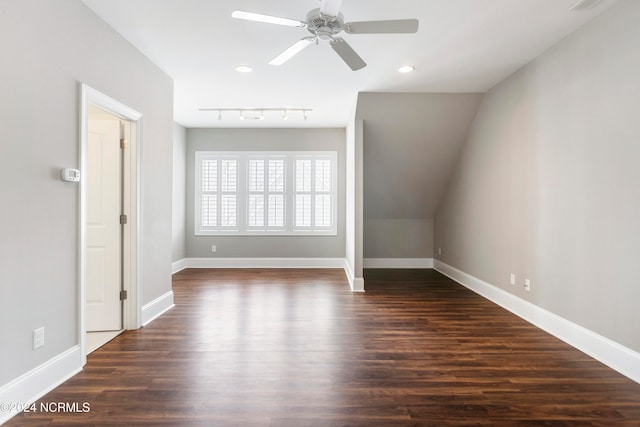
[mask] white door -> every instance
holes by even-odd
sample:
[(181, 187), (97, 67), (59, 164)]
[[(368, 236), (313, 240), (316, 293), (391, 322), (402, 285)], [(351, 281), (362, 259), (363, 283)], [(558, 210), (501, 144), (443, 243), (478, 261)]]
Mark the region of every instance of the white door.
[(122, 326), (122, 304), (120, 300), (122, 259), (121, 229), (120, 220), (122, 197), (122, 174), (120, 140), (120, 122), (118, 118), (104, 113), (98, 115), (90, 113), (89, 117), (87, 157), (86, 169), (87, 173), (86, 182), (87, 189), (86, 200), (86, 331), (99, 331), (120, 330)]

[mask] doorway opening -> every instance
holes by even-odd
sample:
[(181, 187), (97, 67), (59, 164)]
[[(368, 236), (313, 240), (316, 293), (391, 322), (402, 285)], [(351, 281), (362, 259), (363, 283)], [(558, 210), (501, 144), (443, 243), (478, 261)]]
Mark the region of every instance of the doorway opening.
[(88, 354), (113, 338), (126, 329), (137, 329), (140, 325), (138, 265), (138, 248), (140, 240), (139, 211), (139, 146), (140, 114), (90, 87), (81, 85), (81, 137), (80, 158), (81, 180), (80, 280), (79, 301), (79, 338), (84, 365)]

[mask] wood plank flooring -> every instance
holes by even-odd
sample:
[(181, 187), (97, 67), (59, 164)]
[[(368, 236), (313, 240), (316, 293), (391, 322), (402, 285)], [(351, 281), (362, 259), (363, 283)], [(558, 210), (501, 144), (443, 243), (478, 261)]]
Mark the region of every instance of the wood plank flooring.
[(432, 270), (366, 270), (366, 294), (352, 294), (341, 270), (268, 270), (184, 270), (173, 277), (176, 307), (141, 330), (124, 333), (89, 356), (85, 370), (44, 397), (41, 402), (89, 402), (90, 413), (22, 413), (8, 422), (7, 426), (75, 425), (180, 426), (287, 426), (296, 427), (337, 426), (640, 426), (640, 385), (628, 379)]

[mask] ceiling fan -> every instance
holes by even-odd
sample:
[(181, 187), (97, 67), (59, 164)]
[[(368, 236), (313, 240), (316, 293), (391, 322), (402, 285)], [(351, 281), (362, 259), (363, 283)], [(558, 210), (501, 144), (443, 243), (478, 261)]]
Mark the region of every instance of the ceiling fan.
[(321, 5), (307, 14), (306, 21), (284, 18), (250, 12), (236, 10), (231, 14), (234, 18), (307, 29), (313, 35), (303, 38), (285, 50), (268, 63), (272, 65), (281, 65), (312, 44), (317, 44), (321, 41), (328, 41), (333, 49), (351, 69), (355, 71), (365, 67), (366, 63), (343, 38), (336, 36), (343, 31), (348, 34), (389, 34), (416, 33), (420, 22), (416, 19), (387, 20), (377, 21), (344, 22), (343, 16), (339, 11), (342, 0), (319, 0)]

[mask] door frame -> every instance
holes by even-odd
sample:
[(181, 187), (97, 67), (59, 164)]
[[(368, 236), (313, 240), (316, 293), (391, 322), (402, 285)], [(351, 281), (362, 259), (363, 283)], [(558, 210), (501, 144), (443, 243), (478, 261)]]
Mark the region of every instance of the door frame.
[(141, 213), (140, 194), (140, 156), (142, 117), (140, 113), (104, 94), (82, 83), (80, 89), (80, 147), (79, 154), (80, 176), (80, 197), (79, 264), (78, 321), (78, 338), (81, 350), (82, 366), (86, 365), (86, 256), (87, 198), (86, 194), (87, 188), (85, 177), (88, 176), (86, 159), (88, 142), (89, 118), (89, 106), (92, 105), (108, 112), (130, 124), (128, 147), (125, 153), (125, 161), (123, 167), (124, 210), (128, 217), (128, 222), (124, 229), (122, 247), (123, 252), (122, 263), (124, 281), (123, 287), (127, 292), (127, 298), (123, 303), (123, 329), (138, 329), (141, 325), (141, 284), (140, 252), (142, 239), (140, 223)]

